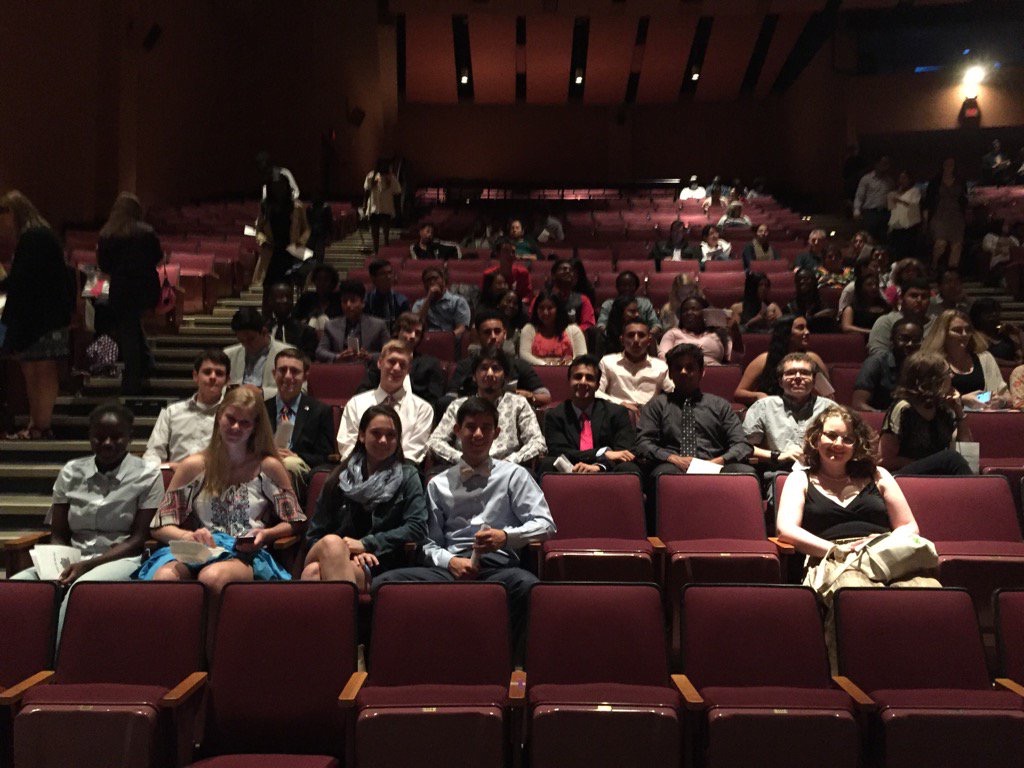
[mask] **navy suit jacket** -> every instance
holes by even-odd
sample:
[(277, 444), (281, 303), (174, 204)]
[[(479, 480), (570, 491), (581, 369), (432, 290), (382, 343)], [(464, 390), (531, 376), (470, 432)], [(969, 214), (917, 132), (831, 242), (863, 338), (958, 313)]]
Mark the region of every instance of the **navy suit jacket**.
[[(337, 448), (332, 410), (329, 406), (316, 400), (304, 392), (300, 399), (292, 434), (292, 451), (298, 455), (312, 468), (326, 463), (329, 455), (336, 452)], [(277, 421), (277, 397), (265, 400), (272, 427), (276, 429)]]

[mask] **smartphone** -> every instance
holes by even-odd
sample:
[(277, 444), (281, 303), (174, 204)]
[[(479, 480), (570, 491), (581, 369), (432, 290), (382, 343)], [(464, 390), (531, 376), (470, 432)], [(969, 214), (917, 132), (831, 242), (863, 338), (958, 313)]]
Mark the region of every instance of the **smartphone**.
[(236, 538), (236, 546), (240, 544), (243, 545), (255, 545), (255, 535), (251, 534), (247, 534)]
[(353, 352), (358, 354), (360, 350), (360, 341), (358, 336), (352, 335), (347, 338), (346, 344), (348, 349)]
[(992, 395), (991, 391), (985, 391), (980, 393), (976, 397), (977, 402), (984, 404), (990, 403)]

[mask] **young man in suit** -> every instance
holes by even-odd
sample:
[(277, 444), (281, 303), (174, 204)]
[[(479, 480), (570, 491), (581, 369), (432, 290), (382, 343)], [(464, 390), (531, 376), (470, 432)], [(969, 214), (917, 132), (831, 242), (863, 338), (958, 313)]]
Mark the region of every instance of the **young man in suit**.
[(352, 362), (358, 359), (366, 360), (377, 355), (391, 337), (386, 323), (381, 319), (365, 314), (365, 287), (359, 281), (345, 280), (340, 283), (339, 290), (343, 314), (327, 323), (316, 351), (316, 359), (321, 362)]
[(271, 338), (289, 346), (297, 348), (309, 358), (314, 357), (318, 343), (316, 331), (308, 325), (299, 321), (293, 317), (294, 302), (292, 286), (286, 283), (276, 283), (269, 288), (267, 307)]
[(555, 459), (563, 455), (573, 464), (572, 473), (627, 472), (640, 473), (632, 449), (637, 437), (628, 412), (624, 407), (595, 397), (601, 374), (598, 358), (590, 355), (580, 355), (570, 363), (568, 375), (570, 385), (571, 399), (547, 411), (544, 420), (544, 433), (549, 455), (541, 461), (541, 472), (559, 471), (554, 468)]
[(310, 365), (308, 357), (300, 350), (290, 347), (277, 352), (274, 361), (273, 374), (277, 387), (277, 395), (265, 401), (268, 415), (275, 430), (275, 440), (280, 458), (291, 475), (298, 495), (303, 503), (309, 476), (314, 468), (327, 462), (328, 456), (335, 451), (334, 424), (331, 408), (302, 392)]
[(229, 360), (229, 385), (249, 384), (261, 389), (265, 398), (274, 397), (277, 393), (277, 385), (273, 376), (274, 358), (286, 345), (271, 338), (269, 328), (259, 311), (253, 307), (243, 307), (236, 312), (231, 321), (231, 329), (240, 343), (223, 349)]

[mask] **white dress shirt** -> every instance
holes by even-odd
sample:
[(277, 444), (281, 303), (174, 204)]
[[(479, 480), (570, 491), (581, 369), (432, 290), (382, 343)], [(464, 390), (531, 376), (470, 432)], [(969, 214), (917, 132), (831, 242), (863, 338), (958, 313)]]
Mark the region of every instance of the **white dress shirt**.
[(601, 379), (596, 396), (618, 404), (633, 403), (642, 406), (662, 391), (671, 392), (675, 388), (669, 374), (668, 365), (662, 360), (648, 356), (638, 362), (630, 361), (623, 352), (603, 356), (600, 362)]
[[(433, 406), (403, 387), (393, 394), (398, 401), (395, 408), (399, 415), (402, 428), (402, 446), (404, 458), (416, 464), (421, 464), (425, 456), (434, 416)], [(384, 403), (389, 394), (378, 386), (376, 389), (358, 394), (348, 401), (344, 409), (337, 438), (341, 460), (347, 459), (357, 442), (360, 421), (364, 412), (372, 406)]]

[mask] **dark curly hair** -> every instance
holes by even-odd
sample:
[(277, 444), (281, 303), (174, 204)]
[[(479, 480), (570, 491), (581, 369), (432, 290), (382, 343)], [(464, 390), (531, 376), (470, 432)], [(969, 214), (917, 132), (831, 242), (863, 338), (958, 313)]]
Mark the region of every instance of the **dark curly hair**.
[(831, 405), (813, 419), (806, 429), (803, 444), (803, 463), (807, 466), (810, 473), (816, 473), (820, 470), (821, 462), (818, 447), (822, 435), (825, 422), (830, 418), (840, 418), (854, 437), (853, 454), (847, 465), (847, 471), (853, 477), (874, 477), (878, 463), (878, 457), (876, 451), (877, 435), (858, 413), (844, 405)]

